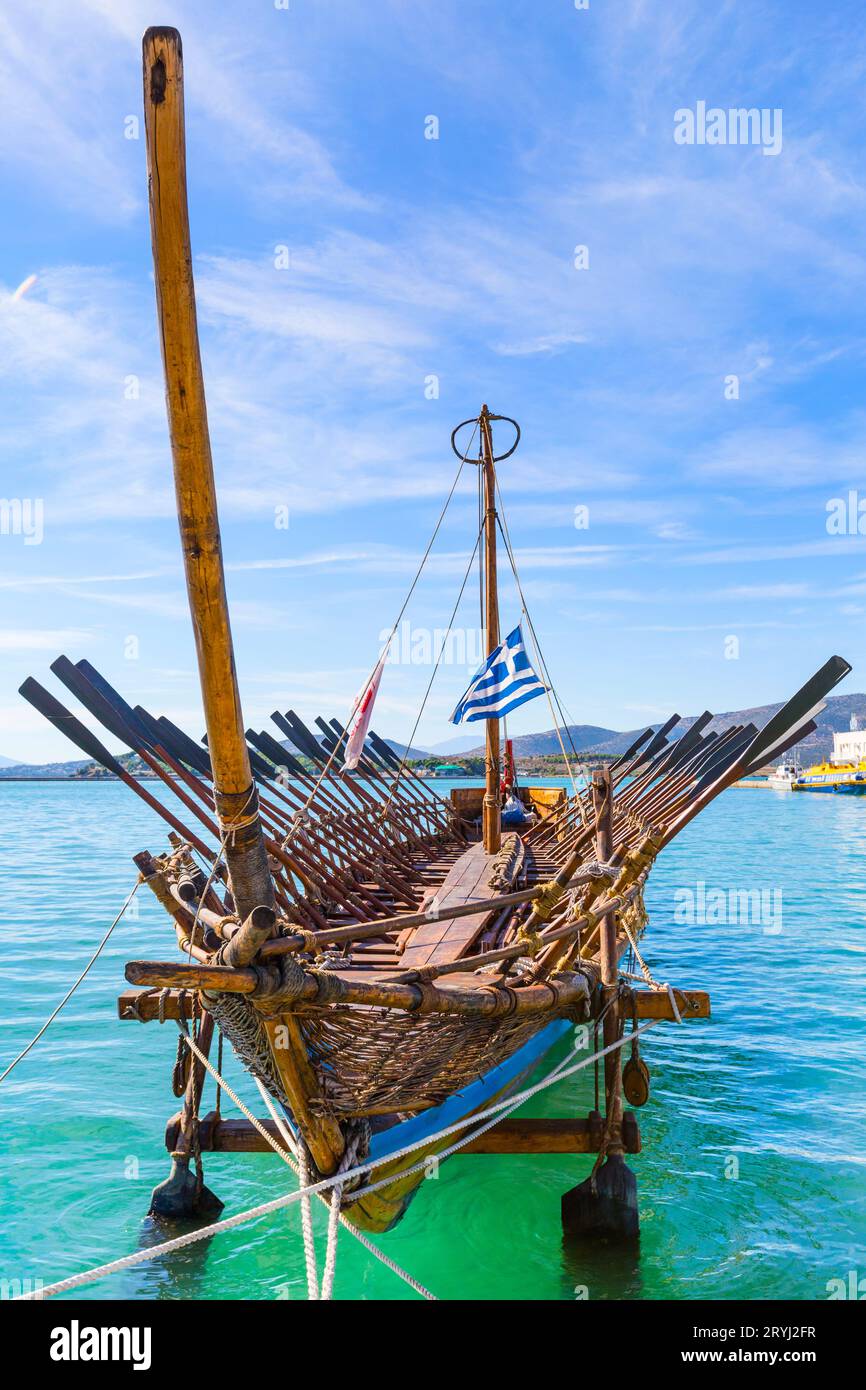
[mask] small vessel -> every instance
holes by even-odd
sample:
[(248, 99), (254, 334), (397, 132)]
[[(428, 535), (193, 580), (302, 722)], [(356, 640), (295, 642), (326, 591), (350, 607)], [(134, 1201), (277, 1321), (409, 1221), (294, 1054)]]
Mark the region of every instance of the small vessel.
[(791, 790), (800, 774), (800, 770), (795, 763), (782, 763), (769, 774), (766, 780), (768, 786), (780, 790)]
[(844, 795), (866, 795), (866, 759), (861, 759), (857, 762), (838, 763), (824, 760), (799, 773), (792, 785), (793, 791), (825, 793)]
[[(502, 690), (556, 694), (538, 651), (534, 677), (515, 631), (499, 640), (497, 534), (514, 566), (496, 467), (515, 450), (494, 454), (493, 429), (506, 419), (483, 408), (468, 423), (479, 449), (453, 450), (478, 483), (480, 524), (469, 566), (478, 552), (488, 658), (460, 705), (485, 724), (486, 780), (442, 798), (368, 726), (319, 717), (314, 732), (292, 709), (276, 709), (271, 730), (248, 729), (243, 719), (230, 625), (198, 339), (186, 189), (181, 43), (175, 29), (154, 28), (144, 37), (144, 104), (156, 294), (181, 540), (207, 733), (202, 741), (122, 696), (90, 663), (59, 657), (50, 668), (87, 712), (164, 783), (157, 799), (56, 696), (30, 677), (20, 692), (86, 754), (124, 782), (170, 829), (168, 846), (133, 855), (141, 881), (165, 910), (166, 933), (181, 959), (129, 961), (118, 1011), (122, 1019), (176, 1021), (178, 1056), (166, 1059), (181, 1109), (167, 1127), (171, 1174), (153, 1193), (151, 1212), (165, 1221), (218, 1211), (222, 1204), (203, 1183), (202, 1153), (270, 1151), (299, 1163), (330, 1197), (332, 1213), (358, 1229), (382, 1231), (394, 1226), (440, 1157), (450, 1153), (595, 1154), (593, 1174), (562, 1197), (562, 1220), (569, 1232), (633, 1237), (637, 1230), (636, 1182), (623, 1157), (641, 1147), (633, 1110), (648, 1097), (648, 1076), (636, 1033), (657, 1020), (687, 1021), (710, 1013), (706, 992), (658, 984), (642, 955), (644, 885), (656, 857), (727, 787), (779, 757), (812, 731), (824, 697), (851, 669), (841, 657), (832, 656), (760, 730), (749, 724), (711, 732), (709, 710), (672, 740), (679, 715), (640, 736), (586, 785), (511, 788), (533, 821), (503, 831), (500, 738)], [(514, 1121), (491, 1109), (518, 1093), (532, 1070), (579, 1024), (586, 1033), (586, 1062), (602, 1072), (599, 1106), (586, 1117)], [(261, 1120), (225, 1118), (218, 1093), (217, 1108), (201, 1115), (202, 1090), (217, 1043), (230, 1045), (259, 1088), (268, 1113)], [(588, 683), (605, 653), (578, 646), (574, 651)], [(274, 1163), (275, 1192), (285, 1192), (283, 1168)], [(372, 677), (358, 708), (372, 709)], [(86, 862), (76, 892), (88, 889)], [(432, 1203), (439, 1183), (424, 1183)], [(627, 1037), (632, 1057), (620, 1065)]]

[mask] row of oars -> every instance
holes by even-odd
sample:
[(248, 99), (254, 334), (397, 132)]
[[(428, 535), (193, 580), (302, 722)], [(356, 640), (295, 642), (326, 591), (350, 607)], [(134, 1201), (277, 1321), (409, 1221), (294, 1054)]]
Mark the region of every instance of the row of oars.
[[(372, 734), (355, 773), (341, 772), (340, 746), (345, 734), (342, 726), (318, 721), (324, 735), (321, 743), (293, 711), (273, 714), (276, 727), (316, 769), (312, 775), (291, 751), (265, 731), (247, 730), (251, 766), (259, 788), (259, 808), (279, 906), (306, 929), (323, 930), (336, 915), (364, 922), (387, 916), (397, 905), (415, 907), (431, 859), (448, 842), (462, 842), (462, 832), (445, 803), (401, 764), (387, 744)], [(154, 776), (167, 786), (208, 836), (220, 841), (214, 806), (212, 769), (208, 750), (163, 716), (156, 718), (141, 706), (131, 707), (90, 663), (59, 657), (50, 668), (92, 716), (140, 759)], [(177, 834), (211, 862), (215, 853), (197, 827), (193, 830), (124, 767), (78, 719), (31, 677), (20, 692), (83, 752), (131, 787)], [(219, 864), (216, 876), (225, 879), (224, 868)]]
[[(636, 750), (646, 742), (646, 733), (620, 759), (612, 782), (621, 788), (612, 805), (610, 863), (617, 873), (613, 891), (623, 891), (628, 878), (622, 872), (634, 850), (631, 878), (643, 872), (655, 856), (720, 793), (770, 760), (776, 760), (816, 728), (814, 717), (823, 707), (823, 698), (851, 668), (842, 658), (833, 657), (773, 716), (759, 733), (753, 725), (733, 726), (721, 733), (702, 733), (713, 717), (706, 711), (677, 742), (667, 745), (666, 736), (677, 721), (669, 721), (642, 753)], [(572, 832), (562, 812), (559, 820), (564, 829), (564, 843), (557, 852), (564, 858), (554, 880), (565, 889), (592, 850), (595, 830), (592, 823)], [(562, 936), (562, 910), (547, 925), (534, 906), (523, 926), (524, 934), (540, 927), (542, 939), (550, 936), (552, 944), (541, 952), (533, 972), (535, 979), (543, 978), (563, 957), (552, 941)], [(597, 925), (589, 939), (573, 944), (572, 951), (590, 952), (598, 935)], [(601, 879), (597, 892), (604, 892), (609, 885)]]
[[(770, 759), (777, 759), (815, 728), (814, 718), (824, 696), (850, 668), (841, 658), (832, 658), (758, 733), (749, 725), (704, 736), (700, 729), (690, 738), (656, 749), (652, 757), (632, 766), (632, 780), (625, 786), (611, 817), (612, 848), (606, 861), (614, 872), (588, 884), (591, 900), (574, 909), (565, 903), (551, 913), (548, 909), (550, 882), (487, 902), (490, 908), (531, 905), (521, 936), (540, 931), (543, 948), (528, 976), (524, 973), (512, 995), (498, 1000), (496, 991), (478, 991), (454, 980), (447, 992), (435, 989), (432, 980), (499, 962), (503, 975), (526, 948), (521, 940), (457, 962), (425, 968), (422, 991), (412, 971), (394, 980), (369, 982), (341, 977), (325, 986), (319, 976), (304, 976), (304, 999), (361, 1003), (420, 1011), (495, 1013), (561, 1007), (570, 976), (552, 972), (578, 966), (593, 986), (598, 972), (590, 959), (602, 919), (626, 908), (638, 896), (655, 855), (719, 793)], [(204, 988), (255, 993), (259, 986), (255, 971), (150, 962), (131, 962), (126, 976), (133, 984)], [(404, 917), (379, 924), (355, 924), (327, 936), (344, 942), (370, 935), (372, 931), (408, 926), (411, 920)], [(553, 882), (563, 891), (576, 879), (587, 848), (580, 842), (557, 871)], [(297, 935), (266, 943), (262, 956), (306, 949), (306, 938)], [(457, 917), (474, 908), (470, 903), (442, 914)]]

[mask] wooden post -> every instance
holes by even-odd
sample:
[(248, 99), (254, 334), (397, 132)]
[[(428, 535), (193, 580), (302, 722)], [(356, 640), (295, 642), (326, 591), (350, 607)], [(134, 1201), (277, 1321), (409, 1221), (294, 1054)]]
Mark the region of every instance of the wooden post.
[[(619, 1014), (616, 1000), (618, 973), (616, 914), (610, 911), (600, 923), (599, 953), (604, 1004), (606, 1008), (603, 1021), (603, 1042), (607, 1047), (619, 1037)], [(606, 766), (593, 774), (592, 799), (596, 820), (596, 857), (601, 864), (609, 861), (612, 851), (612, 818), (613, 796), (610, 767)], [(621, 1090), (618, 1083), (622, 1064), (621, 1049), (607, 1055), (604, 1060), (606, 1111), (609, 1134), (608, 1153), (622, 1153), (621, 1129), (622, 1117)]]
[[(198, 1058), (190, 1053), (190, 1073), (178, 1126), (172, 1149), (172, 1167), (169, 1177), (153, 1190), (149, 1215), (165, 1220), (173, 1221), (196, 1215), (205, 1217), (218, 1214), (225, 1206), (203, 1182), (199, 1189), (198, 1179), (190, 1171), (189, 1165), (195, 1151), (196, 1128), (199, 1122), (199, 1109), (206, 1069)], [(208, 1055), (213, 1036), (214, 1020), (210, 1013), (205, 1012), (202, 1018), (197, 1044), (204, 1055)]]
[(243, 920), (259, 905), (276, 906), (244, 733), (224, 579), (219, 525), (197, 325), (186, 187), (182, 46), (176, 29), (149, 28), (143, 39), (144, 104), (149, 195), (157, 306), (178, 511), (190, 609), (196, 645), (203, 703), (214, 774), (214, 795), (221, 828), (231, 828), (225, 855), (237, 910)]
[[(568, 1237), (628, 1241), (634, 1240), (640, 1235), (636, 1177), (624, 1162), (623, 1121), (621, 1094), (621, 1048), (604, 1057), (606, 1120), (604, 1143), (604, 1160), (581, 1184), (562, 1195), (561, 1209), (563, 1228)], [(616, 936), (616, 911), (608, 911), (600, 923), (599, 956), (604, 1013), (603, 1036), (605, 1047), (616, 1042), (619, 1036), (617, 996), (618, 962)], [(610, 767), (593, 774), (592, 801), (596, 819), (596, 856), (600, 862), (609, 862), (612, 852), (612, 824), (613, 794)]]
[[(495, 471), (488, 406), (484, 404), (481, 411), (480, 422), (484, 492), (484, 550), (486, 653), (488, 658), (499, 644), (499, 630), (497, 564)], [(486, 720), (486, 783), (482, 817), (483, 842), (485, 851), (490, 854), (498, 853), (501, 842), (500, 771), (500, 736), (499, 721), (497, 717)]]

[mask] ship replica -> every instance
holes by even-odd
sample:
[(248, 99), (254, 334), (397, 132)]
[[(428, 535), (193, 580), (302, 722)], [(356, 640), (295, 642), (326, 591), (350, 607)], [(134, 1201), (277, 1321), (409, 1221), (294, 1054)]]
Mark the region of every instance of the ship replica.
[[(398, 1222), (438, 1155), (450, 1153), (594, 1154), (593, 1172), (561, 1199), (564, 1225), (573, 1234), (633, 1237), (637, 1231), (636, 1181), (624, 1158), (641, 1147), (633, 1108), (647, 1099), (650, 1081), (637, 1036), (647, 1021), (707, 1017), (707, 993), (656, 984), (641, 954), (646, 880), (656, 856), (721, 792), (811, 732), (823, 698), (850, 668), (835, 656), (760, 730), (748, 724), (714, 733), (708, 711), (675, 736), (678, 715), (640, 737), (608, 767), (563, 787), (518, 789), (528, 816), (503, 831), (499, 713), (486, 716), (486, 784), (441, 796), (372, 731), (348, 768), (346, 725), (319, 717), (314, 731), (292, 710), (273, 712), (273, 730), (245, 729), (235, 671), (198, 339), (187, 206), (181, 44), (176, 30), (157, 28), (144, 35), (144, 100), (155, 282), (179, 523), (207, 733), (202, 741), (121, 696), (90, 663), (60, 657), (50, 668), (84, 708), (161, 780), (169, 794), (161, 801), (58, 699), (31, 677), (20, 692), (87, 755), (126, 783), (171, 829), (165, 850), (133, 855), (142, 880), (164, 907), (182, 958), (128, 963), (119, 1016), (142, 1021), (177, 1019), (181, 1033), (172, 1080), (183, 1107), (167, 1125), (171, 1175), (153, 1194), (152, 1213), (163, 1218), (206, 1216), (222, 1205), (203, 1182), (203, 1152), (293, 1151), (309, 1181), (331, 1180), (341, 1218), (360, 1231), (384, 1231)], [(502, 525), (493, 437), (498, 418), (484, 407), (471, 423), (479, 451), (460, 460), (478, 471), (482, 514), (478, 544), (485, 607), (488, 681), (480, 697), (494, 710), (497, 682), (531, 678), (500, 641), (497, 589), (497, 533)], [(513, 1118), (502, 1105), (577, 1024), (595, 1039), (597, 1106), (587, 1117)], [(225, 1039), (261, 1089), (268, 1115), (233, 1120), (201, 1109), (203, 1084)]]

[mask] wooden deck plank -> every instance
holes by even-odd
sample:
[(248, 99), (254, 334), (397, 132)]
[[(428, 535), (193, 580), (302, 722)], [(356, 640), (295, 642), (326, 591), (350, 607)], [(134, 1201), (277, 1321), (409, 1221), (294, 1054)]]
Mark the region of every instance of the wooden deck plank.
[(471, 846), (454, 864), (434, 896), (440, 910), (467, 903), (477, 898), (481, 903), (478, 913), (463, 918), (431, 921), (418, 928), (402, 955), (404, 969), (417, 969), (424, 965), (445, 963), (457, 959), (477, 937), (490, 915), (490, 909), (483, 907), (483, 899), (495, 897), (498, 891), (488, 885), (492, 858), (485, 853), (482, 845), (477, 843)]

